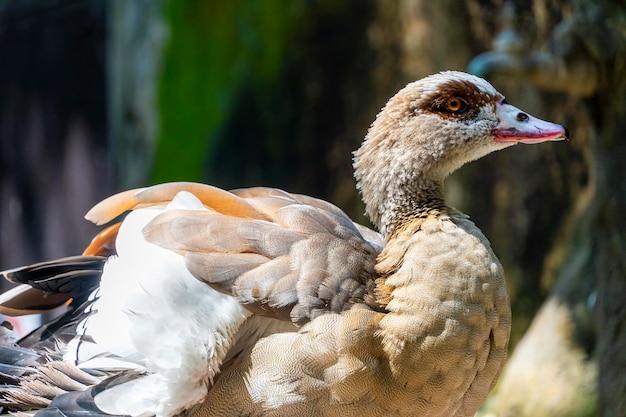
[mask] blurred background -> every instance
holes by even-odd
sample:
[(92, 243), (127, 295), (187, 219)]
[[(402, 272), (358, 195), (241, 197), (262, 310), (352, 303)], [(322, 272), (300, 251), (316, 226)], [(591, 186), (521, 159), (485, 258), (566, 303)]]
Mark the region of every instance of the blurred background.
[(514, 317), (510, 360), (497, 388), (480, 413), (486, 416), (626, 416), (626, 6), (622, 0), (542, 0), (506, 2), (501, 0), (345, 0), (239, 0), (235, 1), (115, 0), (5, 0), (0, 3), (0, 269), (82, 252), (97, 229), (82, 219), (85, 212), (101, 198), (122, 189), (175, 180), (202, 181), (226, 188), (267, 185), (330, 200), (360, 222), (367, 223), (352, 175), (351, 158), (384, 102), (408, 82), (444, 69), (469, 70), (490, 80), (512, 103), (538, 117), (568, 125), (571, 141), (530, 147), (520, 145), (468, 165), (446, 181), (449, 202), (469, 215), (490, 239), (507, 272)]

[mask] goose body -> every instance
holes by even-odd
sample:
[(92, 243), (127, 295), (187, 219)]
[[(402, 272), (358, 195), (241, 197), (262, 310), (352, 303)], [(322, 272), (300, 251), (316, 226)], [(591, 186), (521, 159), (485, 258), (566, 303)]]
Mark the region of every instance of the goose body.
[(13, 410), (42, 409), (39, 414), (162, 416), (186, 415), (203, 416), (472, 416), (495, 383), (505, 360), (510, 328), (510, 310), (503, 271), (485, 236), (465, 215), (445, 204), (442, 191), (444, 177), (465, 163), (511, 145), (564, 139), (567, 134), (563, 127), (537, 119), (510, 105), (486, 80), (451, 70), (411, 83), (392, 98), (380, 112), (354, 158), (355, 174), (368, 214), (379, 233), (353, 222), (340, 209), (325, 201), (264, 187), (229, 191), (196, 183), (171, 183), (120, 193), (94, 206), (86, 218), (103, 226), (129, 210), (124, 220), (103, 230), (82, 255), (5, 271), (2, 276), (21, 285), (0, 297), (0, 313), (30, 313), (69, 303), (68, 313), (16, 343), (5, 341), (2, 371), (8, 384), (0, 390), (2, 404)]

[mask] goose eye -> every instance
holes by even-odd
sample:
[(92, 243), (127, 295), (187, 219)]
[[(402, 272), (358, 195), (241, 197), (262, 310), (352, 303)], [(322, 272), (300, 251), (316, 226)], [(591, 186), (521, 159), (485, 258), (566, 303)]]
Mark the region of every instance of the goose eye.
[(467, 106), (465, 102), (458, 98), (455, 97), (447, 99), (446, 104), (446, 109), (451, 112), (458, 113), (464, 112), (466, 110)]

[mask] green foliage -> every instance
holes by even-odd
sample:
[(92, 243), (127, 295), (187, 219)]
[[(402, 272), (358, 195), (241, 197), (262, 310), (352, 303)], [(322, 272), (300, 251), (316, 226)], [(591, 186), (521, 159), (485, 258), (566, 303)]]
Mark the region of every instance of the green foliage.
[(169, 0), (167, 8), (169, 41), (165, 51), (159, 90), (160, 132), (151, 179), (156, 182), (179, 180), (201, 180), (204, 160), (215, 144), (211, 141), (214, 132), (231, 109), (240, 84), (251, 77), (260, 81), (269, 80), (276, 76), (281, 65), (288, 40), (293, 14), (297, 12), (291, 1), (264, 1), (246, 0), (219, 2), (199, 0), (181, 1)]

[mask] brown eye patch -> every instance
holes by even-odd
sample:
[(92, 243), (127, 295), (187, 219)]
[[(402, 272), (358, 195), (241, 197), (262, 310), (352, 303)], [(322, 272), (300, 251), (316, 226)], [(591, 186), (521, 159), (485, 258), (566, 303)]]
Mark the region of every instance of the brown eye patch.
[(468, 81), (458, 80), (451, 80), (442, 84), (428, 96), (422, 99), (421, 103), (421, 107), (425, 112), (436, 113), (442, 117), (459, 120), (470, 120), (476, 117), (480, 111), (480, 108), (488, 104), (496, 102), (496, 98), (491, 95), (486, 93), (479, 89), (472, 83)]

